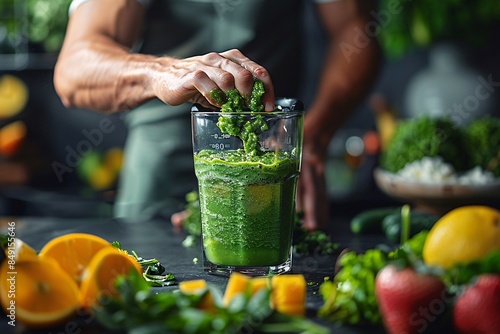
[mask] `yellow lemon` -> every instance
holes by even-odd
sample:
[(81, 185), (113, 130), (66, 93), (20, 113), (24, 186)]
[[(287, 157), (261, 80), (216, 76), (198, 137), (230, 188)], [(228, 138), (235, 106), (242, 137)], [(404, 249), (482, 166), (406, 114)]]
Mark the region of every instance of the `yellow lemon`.
[(15, 76), (11, 75), (4, 75), (0, 77), (0, 120), (7, 119), (14, 116), (24, 109), (28, 100), (28, 89), (25, 83), (19, 78)]
[(492, 251), (496, 250), (500, 250), (500, 211), (490, 207), (484, 206), (464, 206), (455, 209), (449, 212), (439, 219), (430, 231), (424, 245), (423, 252), (423, 258), (425, 263), (429, 265), (439, 266), (443, 268), (449, 268), (456, 264), (477, 260), (482, 258)]

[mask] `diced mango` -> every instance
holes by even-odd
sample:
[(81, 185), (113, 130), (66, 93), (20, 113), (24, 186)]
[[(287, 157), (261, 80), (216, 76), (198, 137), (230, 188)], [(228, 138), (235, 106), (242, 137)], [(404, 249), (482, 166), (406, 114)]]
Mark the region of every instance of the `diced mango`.
[(251, 295), (253, 295), (263, 288), (270, 288), (271, 286), (271, 281), (270, 277), (255, 277), (250, 280), (250, 291)]
[(249, 293), (252, 295), (263, 288), (271, 288), (271, 307), (277, 311), (284, 314), (298, 316), (304, 316), (306, 311), (306, 301), (307, 285), (304, 276), (300, 274), (294, 274), (280, 275), (269, 277), (257, 277), (253, 278), (237, 272), (230, 275), (223, 299), (223, 303), (226, 307), (237, 293)]
[(280, 313), (294, 315), (305, 315), (306, 289), (306, 281), (303, 275), (297, 274), (290, 274), (288, 275), (272, 276), (272, 307)]
[(205, 296), (199, 304), (199, 308), (203, 310), (214, 311), (215, 309), (215, 304), (212, 296), (209, 290), (207, 291), (208, 287), (206, 281), (203, 279), (196, 280), (184, 281), (179, 283), (179, 290), (186, 294), (198, 294), (206, 292)]
[(183, 281), (179, 283), (179, 289), (183, 292), (187, 294), (194, 294), (199, 293), (207, 288), (207, 284), (205, 280), (203, 279), (199, 279), (197, 280)]
[(244, 293), (249, 288), (249, 284), (251, 277), (245, 275), (237, 272), (233, 272), (230, 276), (227, 284), (223, 298), (223, 305), (228, 306), (230, 302), (235, 295), (239, 293)]

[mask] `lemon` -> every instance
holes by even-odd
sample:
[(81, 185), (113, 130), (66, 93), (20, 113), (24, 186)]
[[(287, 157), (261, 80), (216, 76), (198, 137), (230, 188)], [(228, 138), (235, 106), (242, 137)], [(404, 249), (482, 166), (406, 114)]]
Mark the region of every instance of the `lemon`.
[(423, 256), (424, 262), (428, 265), (439, 266), (446, 269), (458, 264), (480, 259), (492, 251), (496, 250), (500, 250), (500, 211), (490, 207), (473, 205), (475, 206), (465, 206), (457, 208), (449, 212), (439, 219), (429, 232), (423, 248)]
[(15, 76), (11, 75), (4, 75), (0, 77), (0, 120), (7, 119), (16, 115), (23, 110), (26, 105), (28, 101), (28, 89), (25, 83), (19, 78)]

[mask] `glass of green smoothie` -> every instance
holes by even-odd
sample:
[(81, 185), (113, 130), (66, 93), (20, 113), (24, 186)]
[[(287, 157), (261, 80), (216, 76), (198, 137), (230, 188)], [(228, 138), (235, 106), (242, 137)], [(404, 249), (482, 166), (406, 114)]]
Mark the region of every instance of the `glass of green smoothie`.
[(191, 114), (195, 172), (198, 180), (201, 212), (204, 271), (226, 276), (235, 271), (254, 276), (285, 273), (291, 270), (292, 260), (292, 234), (295, 216), (295, 201), (297, 180), (301, 164), (303, 133), (303, 118), (304, 114), (302, 104), (293, 99), (277, 99), (277, 110), (273, 112), (256, 112), (244, 111), (236, 112), (204, 111), (200, 108), (194, 107)]

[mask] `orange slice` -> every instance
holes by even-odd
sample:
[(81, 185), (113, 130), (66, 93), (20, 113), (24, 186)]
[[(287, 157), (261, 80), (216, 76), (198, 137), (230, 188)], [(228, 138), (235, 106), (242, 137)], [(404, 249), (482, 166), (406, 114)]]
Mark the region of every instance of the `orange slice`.
[(81, 284), (82, 276), (85, 270), (94, 256), (101, 250), (105, 248), (115, 249), (108, 241), (95, 235), (83, 233), (71, 233), (57, 237), (48, 242), (42, 249), (38, 255), (42, 258), (51, 258), (57, 261), (63, 270), (67, 272), (75, 281), (79, 285)]
[(14, 237), (6, 246), (4, 252), (8, 260), (10, 260), (14, 263), (24, 262), (27, 261), (38, 260), (38, 256), (35, 250), (30, 246), (20, 239)]
[(112, 247), (102, 249), (93, 257), (83, 275), (80, 289), (82, 296), (82, 303), (83, 307), (88, 309), (98, 304), (100, 298), (107, 298), (118, 295), (114, 285), (116, 280), (120, 276), (129, 275), (132, 270), (135, 270), (142, 275), (142, 269), (140, 264), (131, 256)]
[(38, 328), (52, 326), (63, 323), (75, 314), (80, 305), (80, 295), (78, 287), (68, 274), (62, 270), (54, 260), (48, 259), (39, 259), (34, 261), (17, 262), (14, 268), (9, 267), (8, 261), (4, 261), (0, 268), (0, 292), (2, 308), (6, 314), (9, 322), (11, 314), (18, 321), (29, 327)]

